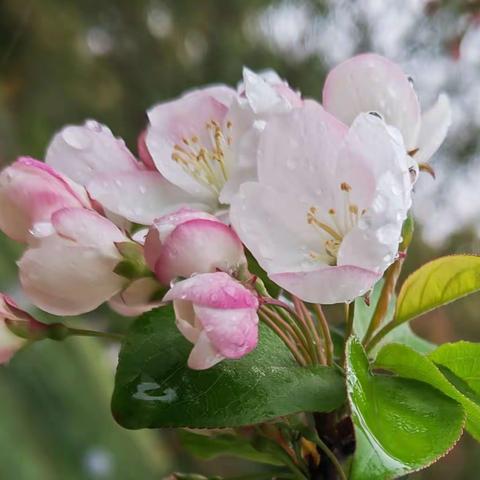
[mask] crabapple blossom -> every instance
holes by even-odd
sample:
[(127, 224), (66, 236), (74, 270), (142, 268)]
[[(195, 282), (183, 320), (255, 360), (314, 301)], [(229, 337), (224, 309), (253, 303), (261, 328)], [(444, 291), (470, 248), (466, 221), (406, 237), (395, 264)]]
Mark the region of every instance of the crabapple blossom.
[[(190, 92), (178, 99), (155, 106), (148, 113), (150, 124), (146, 137), (146, 145), (156, 167), (164, 177), (192, 197), (189, 204), (214, 213), (224, 210), (241, 183), (256, 178), (256, 151), (258, 144), (258, 136), (265, 124), (265, 120), (272, 115), (288, 111), (302, 103), (300, 97), (275, 75), (268, 80), (245, 69), (244, 82), (239, 93), (225, 86), (208, 87)], [(171, 203), (179, 204), (174, 198)]]
[(324, 108), (349, 126), (360, 112), (375, 112), (382, 116), (386, 123), (400, 129), (406, 148), (418, 164), (427, 162), (439, 148), (445, 138), (451, 122), (451, 113), (448, 97), (442, 94), (431, 108), (422, 114), (419, 101), (411, 80), (398, 65), (380, 55), (369, 53), (353, 57), (336, 66), (328, 75), (323, 88), (323, 102)]
[(12, 298), (7, 295), (0, 293), (0, 364), (8, 362), (18, 349), (25, 343), (25, 339), (37, 339), (44, 338), (48, 330), (48, 326), (36, 320), (29, 314), (19, 308)]
[(270, 120), (264, 131), (259, 151), (259, 181), (244, 183), (232, 204), (230, 215), (233, 226), (241, 239), (273, 280), (288, 291), (309, 302), (326, 303), (348, 302), (369, 290), (396, 257), (403, 223), (411, 203), (411, 185), (407, 157), (402, 139), (397, 130), (388, 126), (379, 117), (368, 114), (359, 114), (349, 129), (314, 101), (306, 101), (304, 107)]
[(54, 233), (47, 237), (41, 239), (33, 246), (26, 251), (18, 263), (20, 271), (20, 281), (26, 294), (34, 304), (43, 310), (56, 315), (74, 315), (91, 311), (127, 286), (127, 280), (114, 272), (122, 257), (115, 244), (129, 240), (112, 222), (93, 211), (76, 208), (64, 208), (54, 213), (51, 220)]
[(183, 209), (155, 220), (145, 240), (145, 256), (147, 263), (162, 284), (169, 285), (172, 280), (178, 277), (189, 277), (195, 273), (207, 273), (221, 270), (232, 273), (238, 270), (246, 261), (241, 241), (233, 230), (215, 217), (207, 213), (188, 209)]
[(44, 163), (29, 157), (21, 157), (14, 163), (2, 171), (0, 175), (0, 229), (13, 239), (24, 243), (33, 241), (34, 237), (47, 235), (51, 232), (50, 220), (53, 213), (61, 208), (75, 208), (90, 207), (90, 203), (85, 190), (60, 173)]
[(225, 359), (239, 359), (254, 349), (258, 341), (258, 321), (257, 310), (260, 305), (255, 294), (224, 272), (216, 272), (196, 275), (188, 279), (176, 283), (164, 297), (164, 301), (173, 301), (176, 318), (177, 327), (189, 342), (195, 344), (188, 359), (189, 368), (198, 370), (207, 369)]

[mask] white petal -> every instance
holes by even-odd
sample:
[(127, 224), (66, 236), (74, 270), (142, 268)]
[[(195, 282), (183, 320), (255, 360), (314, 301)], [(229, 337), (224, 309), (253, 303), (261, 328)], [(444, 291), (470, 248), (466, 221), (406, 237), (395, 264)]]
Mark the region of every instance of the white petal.
[(447, 134), (451, 121), (451, 111), (449, 99), (445, 94), (441, 94), (435, 104), (426, 112), (422, 116), (422, 120), (418, 143), (418, 152), (414, 155), (414, 159), (420, 163), (428, 162), (438, 149), (443, 142)]
[(331, 304), (349, 302), (355, 298), (366, 293), (374, 284), (378, 280), (380, 276), (374, 272), (356, 267), (350, 266), (331, 266), (307, 272), (295, 272), (281, 273), (270, 275), (273, 281), (288, 291), (294, 294), (303, 300), (308, 302), (326, 304)]
[(323, 104), (326, 109), (342, 121), (350, 125), (359, 113), (372, 111), (378, 112), (388, 124), (393, 125), (401, 131), (408, 150), (415, 148), (420, 127), (420, 108), (417, 96), (407, 77), (398, 65), (381, 56), (374, 54), (362, 54), (345, 61), (334, 68), (329, 74), (325, 82), (323, 93)]
[(35, 305), (43, 310), (56, 315), (77, 315), (93, 310), (106, 301), (123, 288), (125, 280), (112, 272), (120, 259), (109, 256), (105, 256), (103, 252), (97, 248), (86, 246), (79, 246), (68, 240), (55, 235), (42, 240), (37, 248), (28, 249), (18, 263), (20, 271), (20, 281), (26, 294)]
[(292, 196), (289, 191), (278, 191), (271, 187), (257, 183), (247, 183), (242, 185), (240, 192), (233, 200), (230, 211), (230, 218), (235, 230), (243, 242), (265, 270), (272, 272), (287, 271), (301, 264), (306, 267), (314, 263), (309, 253), (317, 250), (321, 244), (321, 238), (307, 221), (308, 206), (299, 202), (297, 197)]
[(295, 192), (300, 200), (304, 199), (309, 202), (313, 199), (325, 196), (326, 190), (331, 188), (336, 156), (339, 145), (347, 131), (347, 127), (341, 123), (322, 108), (320, 104), (311, 100), (306, 102), (303, 108), (295, 109), (290, 114), (273, 117), (268, 123), (261, 137), (258, 159), (258, 172), (259, 180), (262, 184), (274, 186), (277, 190)]
[(207, 206), (169, 182), (157, 172), (147, 171), (138, 171), (136, 172), (123, 172), (113, 175), (106, 175), (97, 177), (89, 184), (87, 188), (93, 198), (110, 211), (131, 221), (145, 225), (149, 225), (157, 218), (182, 207), (189, 206), (193, 208), (208, 209)]
[(203, 331), (198, 338), (193, 349), (192, 350), (188, 359), (188, 365), (191, 369), (198, 370), (204, 370), (212, 367), (224, 359), (224, 358), (215, 348), (204, 331)]
[(54, 136), (48, 148), (45, 161), (80, 184), (86, 185), (94, 175), (107, 172), (126, 171), (136, 171), (139, 167), (137, 162), (122, 140), (113, 136), (109, 128), (90, 119), (82, 126), (67, 126)]

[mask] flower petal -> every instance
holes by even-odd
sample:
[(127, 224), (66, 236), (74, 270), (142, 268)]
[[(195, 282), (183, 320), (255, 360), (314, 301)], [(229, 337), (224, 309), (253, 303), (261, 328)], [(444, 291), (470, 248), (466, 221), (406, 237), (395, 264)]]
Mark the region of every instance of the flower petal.
[(426, 112), (422, 116), (422, 121), (418, 141), (418, 152), (414, 154), (414, 159), (420, 163), (428, 162), (438, 149), (443, 142), (447, 134), (449, 126), (451, 125), (451, 111), (449, 99), (445, 94), (441, 94), (435, 104)]
[(254, 349), (258, 342), (258, 318), (256, 310), (251, 308), (239, 309), (218, 309), (198, 306), (194, 306), (195, 313), (216, 350), (225, 358), (236, 359), (240, 358)]
[(44, 163), (28, 157), (22, 157), (0, 174), (0, 228), (9, 236), (17, 241), (24, 242), (31, 240), (33, 234), (40, 235), (44, 231), (51, 232), (45, 226), (50, 223), (51, 216), (56, 210), (66, 207), (89, 207), (90, 203), (84, 189), (76, 185)]
[(338, 254), (337, 265), (352, 265), (382, 273), (396, 258), (401, 235), (402, 226), (411, 205), (411, 195), (412, 187), (409, 170), (409, 157), (405, 152), (405, 148), (401, 138), (394, 133), (380, 118), (367, 114), (361, 114), (356, 118), (349, 131), (339, 154), (337, 182), (347, 181), (352, 187), (349, 197), (350, 201), (357, 206), (358, 211), (364, 211), (356, 224), (343, 239)]
[(285, 289), (297, 296), (301, 299), (308, 302), (324, 304), (331, 304), (349, 302), (357, 297), (366, 293), (381, 276), (375, 272), (353, 266), (328, 266), (320, 269), (306, 272), (292, 272), (280, 273), (269, 275), (272, 280)]
[(188, 359), (188, 367), (195, 370), (204, 370), (210, 368), (223, 360), (224, 358), (215, 348), (204, 331), (199, 335), (198, 339), (193, 348)]
[(320, 161), (320, 159), (334, 159), (338, 151), (338, 147), (347, 131), (347, 127), (327, 112), (316, 101), (306, 100), (303, 108), (295, 109), (290, 114), (273, 117), (267, 124), (261, 138), (258, 156), (258, 173), (259, 181), (263, 184), (272, 186), (279, 190), (296, 191), (300, 198), (314, 199), (325, 195), (325, 190), (331, 187), (332, 178), (335, 162)]
[(126, 316), (138, 316), (157, 307), (161, 306), (163, 302), (159, 299), (153, 300), (155, 294), (159, 292), (161, 287), (155, 279), (151, 278), (141, 278), (134, 281), (125, 289), (110, 299), (109, 304), (112, 309), (121, 315)]
[(178, 209), (184, 206), (191, 206), (203, 209), (207, 209), (206, 205), (201, 203), (168, 181), (157, 172), (149, 171), (137, 171), (133, 172), (120, 172), (116, 174), (108, 174), (95, 177), (88, 185), (88, 191), (95, 200), (110, 211), (131, 221), (145, 225), (149, 225), (157, 218), (167, 213)]
[(303, 204), (287, 190), (277, 190), (269, 186), (251, 182), (243, 184), (238, 195), (234, 199), (230, 211), (230, 219), (235, 230), (242, 241), (266, 271), (271, 272), (287, 271), (301, 264), (305, 266), (315, 264), (309, 253), (317, 250), (322, 241), (316, 230), (307, 223), (307, 214), (310, 203)]
[(93, 211), (75, 208), (66, 208), (56, 212), (52, 217), (52, 223), (58, 235), (66, 239), (86, 247), (104, 247), (108, 251), (112, 252), (112, 256), (117, 257), (118, 253), (114, 244), (118, 242), (128, 241), (128, 239), (112, 222)]
[(195, 136), (202, 145), (210, 145), (211, 139), (207, 124), (213, 120), (222, 125), (228, 108), (223, 101), (218, 99), (218, 87), (212, 87), (196, 91), (172, 101), (160, 104), (149, 110), (148, 115), (150, 122), (146, 138), (146, 144), (156, 166), (159, 172), (172, 183), (204, 201), (214, 201), (216, 196), (202, 183), (197, 180), (178, 163), (172, 159), (175, 145), (184, 145), (184, 139), (190, 140)]
[[(174, 279), (178, 277), (189, 277), (195, 273), (206, 273), (213, 272), (217, 269), (231, 272), (235, 268), (246, 262), (241, 241), (231, 228), (217, 220), (195, 219), (183, 223), (175, 228), (160, 247), (155, 265), (155, 272), (160, 282), (167, 286)], [(150, 244), (147, 240), (146, 250), (150, 250)]]
[(399, 129), (402, 134), (408, 150), (416, 148), (417, 139), (420, 126), (420, 108), (417, 96), (408, 78), (398, 65), (379, 55), (369, 53), (356, 56), (343, 62), (330, 71), (324, 84), (323, 97), (323, 104), (325, 109), (347, 124), (351, 124), (359, 113), (372, 111), (380, 113), (387, 123)]
[(274, 77), (266, 75), (257, 74), (244, 66), (243, 73), (243, 85), (240, 89), (244, 89), (245, 95), (251, 108), (256, 114), (275, 113), (283, 113), (292, 109), (293, 105), (297, 105), (302, 102), (298, 97), (278, 76)]
[(119, 260), (111, 256), (106, 256), (102, 250), (92, 246), (78, 246), (71, 241), (55, 235), (41, 240), (39, 246), (27, 250), (18, 263), (20, 280), (24, 291), (31, 301), (39, 308), (55, 315), (77, 315), (93, 310), (106, 301), (122, 289), (126, 280), (112, 272)]
[(134, 171), (139, 169), (139, 165), (122, 140), (113, 136), (109, 128), (93, 120), (87, 120), (83, 126), (68, 125), (54, 136), (47, 150), (45, 162), (84, 186), (90, 181), (93, 176), (100, 173), (122, 171)]
[(187, 279), (174, 284), (164, 298), (164, 301), (171, 301), (179, 299), (191, 301), (196, 305), (214, 308), (234, 309), (251, 308), (258, 309), (258, 299), (253, 293), (227, 274), (222, 272), (199, 274)]

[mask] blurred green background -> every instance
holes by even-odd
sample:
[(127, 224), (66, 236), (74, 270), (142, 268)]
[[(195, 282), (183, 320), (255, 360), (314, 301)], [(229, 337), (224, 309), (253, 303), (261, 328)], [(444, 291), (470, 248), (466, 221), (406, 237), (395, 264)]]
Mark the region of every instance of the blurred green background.
[[(413, 78), (426, 107), (443, 90), (450, 94), (455, 119), (446, 144), (434, 161), (437, 181), (424, 177), (417, 186), (416, 210), (417, 222), (416, 239), (407, 264), (407, 271), (436, 256), (456, 252), (480, 251), (480, 135), (480, 6), (478, 1), (374, 0), (312, 0), (308, 1), (232, 0), (0, 0), (0, 165), (9, 163), (22, 153), (41, 158), (53, 133), (65, 124), (94, 118), (110, 126), (115, 134), (123, 137), (135, 152), (137, 135), (145, 124), (145, 110), (154, 103), (175, 96), (192, 87), (213, 82), (238, 83), (243, 64), (253, 69), (273, 68), (306, 96), (320, 99), (323, 80), (330, 66), (358, 52), (373, 50), (400, 62)], [(173, 470), (232, 475), (255, 468), (232, 460), (199, 463), (181, 451), (173, 432), (127, 432), (116, 425), (110, 417), (109, 404), (116, 354), (114, 347), (87, 338), (60, 343), (43, 342), (21, 353), (7, 368), (0, 368), (0, 480), (160, 479)], [(421, 318), (414, 327), (426, 337), (437, 342), (466, 338), (480, 342), (479, 301), (478, 296)], [(416, 479), (476, 479), (480, 470), (480, 447), (465, 437), (457, 448), (429, 470), (410, 476)], [(0, 289), (23, 301), (17, 284), (15, 261), (22, 251), (2, 235), (0, 239)], [(102, 309), (83, 319), (94, 327), (125, 329), (129, 322)]]

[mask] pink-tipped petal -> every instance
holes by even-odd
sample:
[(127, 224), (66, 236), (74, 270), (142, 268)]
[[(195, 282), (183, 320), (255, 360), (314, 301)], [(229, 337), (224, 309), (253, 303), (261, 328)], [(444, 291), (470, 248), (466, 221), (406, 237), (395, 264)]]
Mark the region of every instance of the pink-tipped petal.
[(420, 106), (414, 90), (408, 78), (398, 65), (379, 55), (369, 53), (356, 56), (343, 62), (330, 71), (324, 84), (323, 97), (324, 108), (346, 124), (351, 124), (358, 114), (371, 111), (379, 113), (387, 123), (399, 129), (409, 150), (415, 148), (420, 126)]
[(204, 370), (212, 367), (223, 360), (224, 358), (215, 348), (204, 330), (199, 336), (192, 350), (188, 359), (188, 367), (195, 370)]
[(31, 240), (32, 236), (42, 236), (43, 232), (50, 233), (48, 225), (54, 212), (64, 207), (89, 207), (90, 203), (83, 188), (70, 181), (47, 165), (43, 163), (28, 157), (22, 157), (0, 174), (0, 228), (9, 236), (17, 241), (24, 242)]
[(146, 139), (147, 129), (144, 129), (140, 134), (137, 140), (137, 145), (138, 155), (140, 159), (147, 168), (151, 170), (155, 171), (156, 169), (153, 159), (147, 147), (146, 143)]
[(203, 204), (198, 202), (188, 194), (169, 182), (157, 172), (149, 171), (137, 171), (133, 172), (122, 172), (115, 174), (98, 176), (88, 184), (88, 190), (93, 198), (110, 211), (131, 221), (145, 225), (149, 225), (157, 218), (167, 213), (188, 205), (199, 208), (208, 208)]
[(301, 299), (308, 302), (324, 304), (347, 303), (367, 292), (381, 276), (372, 271), (352, 266), (328, 266), (313, 271), (280, 273), (270, 275), (271, 279), (283, 288), (297, 296)]
[(449, 99), (445, 94), (441, 94), (435, 104), (427, 111), (422, 116), (422, 121), (418, 141), (418, 152), (415, 153), (414, 158), (418, 163), (423, 163), (428, 162), (438, 149), (443, 142), (446, 136), (451, 123), (451, 111)]
[(53, 137), (46, 154), (46, 162), (82, 185), (86, 185), (96, 174), (124, 171), (135, 171), (139, 169), (139, 165), (122, 140), (113, 136), (109, 128), (93, 120), (89, 120), (82, 126), (68, 125)]
[[(217, 270), (233, 271), (246, 261), (243, 251), (243, 247), (238, 237), (231, 228), (217, 220), (195, 219), (183, 223), (176, 227), (161, 246), (155, 264), (155, 272), (160, 282), (167, 286), (174, 279), (178, 277), (189, 277), (195, 273), (208, 273)], [(148, 252), (151, 243), (147, 242), (146, 248)]]
[(228, 106), (216, 99), (210, 88), (206, 88), (189, 94), (172, 101), (160, 104), (152, 108), (148, 113), (150, 124), (146, 138), (146, 145), (159, 172), (174, 184), (205, 202), (216, 201), (216, 195), (206, 186), (193, 177), (183, 166), (172, 158), (175, 145), (185, 148), (185, 141), (189, 141), (195, 138), (197, 143), (206, 146), (211, 145), (211, 136), (208, 126), (213, 120), (221, 126), (228, 111)]
[(129, 240), (111, 221), (94, 212), (86, 209), (66, 208), (56, 212), (52, 217), (52, 223), (57, 234), (65, 239), (86, 247), (108, 247), (114, 256), (117, 256), (116, 250), (114, 246), (115, 242), (121, 242)]
[(204, 219), (218, 222), (219, 220), (214, 216), (205, 212), (188, 208), (182, 208), (170, 214), (165, 215), (155, 220), (148, 233), (145, 239), (145, 259), (152, 271), (155, 271), (155, 266), (159, 258), (163, 243), (174, 230), (178, 226), (188, 221), (196, 219)]
[(254, 349), (258, 342), (258, 318), (256, 310), (251, 308), (239, 309), (218, 309), (198, 306), (194, 306), (195, 313), (202, 325), (208, 337), (215, 348), (224, 358), (237, 359), (242, 357)]
[(79, 246), (70, 241), (55, 235), (42, 240), (38, 247), (27, 250), (18, 263), (20, 281), (24, 291), (31, 301), (39, 308), (55, 315), (77, 315), (93, 310), (109, 299), (124, 287), (125, 279), (112, 272), (120, 260), (106, 254), (97, 247)]
[(227, 309), (258, 308), (258, 299), (253, 293), (227, 274), (222, 272), (199, 274), (187, 279), (174, 284), (164, 298), (164, 301), (183, 300), (190, 301), (196, 305), (214, 308)]

